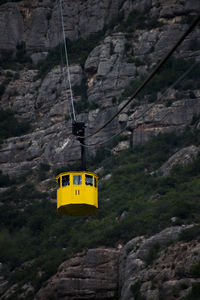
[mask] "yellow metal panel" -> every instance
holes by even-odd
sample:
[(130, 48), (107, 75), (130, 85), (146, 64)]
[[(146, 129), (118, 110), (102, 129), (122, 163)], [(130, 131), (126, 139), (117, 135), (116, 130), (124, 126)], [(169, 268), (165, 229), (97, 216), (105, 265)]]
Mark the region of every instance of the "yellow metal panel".
[[(98, 187), (95, 187), (93, 181), (93, 186), (87, 185), (85, 183), (85, 175), (87, 174), (92, 176), (98, 180), (98, 176), (94, 173), (90, 172), (83, 172), (85, 171), (77, 172), (73, 171), (59, 174), (56, 179), (65, 175), (70, 175), (70, 186), (61, 186), (57, 191), (57, 209), (59, 214), (79, 216), (83, 216), (92, 214), (96, 212), (98, 208)], [(73, 184), (73, 175), (82, 175), (82, 184)]]

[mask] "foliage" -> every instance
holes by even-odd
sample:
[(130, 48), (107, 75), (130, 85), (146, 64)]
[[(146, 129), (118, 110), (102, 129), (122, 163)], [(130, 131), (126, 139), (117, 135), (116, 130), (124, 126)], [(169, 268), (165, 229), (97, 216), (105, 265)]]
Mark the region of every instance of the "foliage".
[(127, 19), (122, 22), (121, 22), (120, 26), (118, 30), (125, 32), (132, 32), (137, 29), (151, 29), (157, 27), (158, 27), (163, 23), (159, 22), (156, 18), (149, 18), (148, 14), (150, 10), (150, 7), (147, 6), (143, 12), (139, 11), (140, 10), (133, 9), (129, 14)]
[(14, 115), (14, 114), (10, 109), (4, 110), (1, 109), (0, 112), (0, 141), (1, 141), (12, 136), (18, 136), (27, 133), (30, 129), (30, 124), (27, 122), (18, 122), (18, 121)]
[(192, 283), (192, 289), (190, 293), (185, 297), (181, 300), (199, 300), (200, 298), (200, 284), (199, 282), (196, 282)]
[(39, 181), (45, 180), (46, 179), (48, 175), (48, 171), (50, 171), (50, 165), (46, 163), (40, 163), (38, 173), (38, 177)]
[(6, 175), (2, 173), (2, 170), (0, 170), (0, 187), (5, 187), (13, 184), (14, 182), (14, 180), (10, 179), (9, 175), (6, 174)]
[(27, 55), (26, 48), (26, 44), (23, 40), (22, 42), (19, 42), (16, 46), (16, 51), (11, 50), (1, 49), (0, 54), (0, 64), (2, 68), (7, 69), (9, 68), (14, 69), (20, 69), (24, 66), (22, 65), (28, 65), (29, 67), (29, 69), (32, 65), (32, 61), (29, 55)]
[(80, 113), (88, 109), (90, 105), (88, 101), (87, 92), (87, 80), (88, 79), (84, 78), (81, 83), (82, 84), (73, 87), (74, 96), (81, 96), (81, 101), (79, 101), (75, 102), (75, 109), (77, 113)]
[(190, 274), (193, 276), (191, 277), (198, 278), (200, 277), (200, 261), (196, 264), (192, 265), (191, 269), (190, 270)]
[(200, 238), (200, 226), (198, 225), (194, 225), (196, 226), (193, 226), (184, 230), (180, 235), (179, 238), (179, 240), (183, 241), (188, 242), (195, 239)]
[(5, 79), (2, 83), (1, 85), (0, 83), (0, 100), (3, 95), (5, 91), (6, 87), (9, 83), (10, 81), (10, 79)]
[[(138, 94), (138, 99), (142, 98), (146, 95), (151, 95), (150, 102), (154, 102), (157, 98), (157, 92), (160, 91), (162, 92), (166, 90), (166, 88), (171, 86), (181, 75), (188, 70), (190, 66), (194, 63), (194, 60), (192, 59), (187, 60), (182, 58), (170, 58), (161, 69), (158, 73), (152, 80), (151, 82), (147, 84), (143, 91)], [(191, 77), (189, 81), (191, 85), (186, 87), (187, 80), (177, 83), (176, 89), (180, 89), (197, 88), (200, 86), (200, 81), (197, 75), (200, 71), (200, 66), (195, 66), (195, 72), (190, 72), (189, 77)], [(144, 77), (143, 76), (138, 79), (133, 80), (129, 85), (123, 92), (119, 100), (122, 101), (126, 98), (133, 95), (133, 94), (139, 87), (144, 81)]]
[(0, 0), (0, 5), (4, 4), (8, 2), (19, 2), (23, 0)]
[[(48, 277), (55, 273), (58, 265), (73, 254), (88, 248), (93, 248), (100, 245), (115, 246), (118, 242), (125, 243), (132, 238), (139, 235), (149, 236), (158, 232), (167, 226), (171, 226), (171, 218), (176, 216), (180, 225), (194, 222), (199, 223), (200, 204), (198, 200), (200, 195), (199, 187), (200, 181), (200, 157), (186, 167), (174, 168), (170, 175), (166, 177), (159, 177), (156, 171), (177, 149), (192, 144), (200, 145), (199, 131), (187, 131), (177, 136), (173, 133), (156, 136), (149, 140), (145, 145), (135, 147), (134, 151), (127, 150), (113, 156), (109, 150), (103, 149), (99, 150), (95, 159), (91, 159), (89, 168), (94, 170), (100, 166), (104, 167), (104, 175), (112, 173), (111, 179), (99, 181), (99, 210), (97, 214), (90, 217), (66, 217), (58, 216), (56, 212), (56, 204), (49, 201), (51, 194), (38, 192), (34, 185), (29, 183), (19, 187), (14, 185), (2, 194), (0, 216), (1, 223), (0, 234), (0, 261), (8, 267), (10, 271), (16, 271), (7, 274), (8, 278), (12, 278), (12, 282), (22, 282), (26, 278), (34, 285), (37, 290)], [(154, 245), (147, 258), (147, 263), (151, 263), (155, 259), (159, 249), (159, 245)], [(49, 172), (49, 165), (41, 164), (39, 169)], [(20, 267), (27, 261), (32, 262), (23, 269)], [(121, 219), (120, 217), (125, 210), (127, 212), (126, 217)], [(153, 202), (151, 198), (156, 194), (160, 195)], [(39, 270), (43, 274), (40, 279), (37, 275)], [(199, 235), (198, 230), (191, 235), (195, 236)], [(137, 294), (135, 286), (132, 291)]]
[[(81, 38), (75, 41), (72, 41), (68, 39), (66, 39), (66, 43), (68, 51), (69, 62), (70, 66), (72, 64), (79, 64), (83, 66), (90, 52), (97, 44), (103, 37), (104, 33), (104, 30), (91, 35), (86, 39)], [(63, 64), (64, 56), (64, 45), (65, 44), (61, 43), (53, 49), (49, 51), (49, 52), (45, 60), (40, 61), (38, 64), (39, 72), (35, 79), (41, 78), (43, 79), (53, 67), (59, 64)]]
[(17, 49), (15, 59), (16, 61), (22, 64), (29, 62), (31, 63), (31, 60), (29, 56), (27, 56), (26, 51), (26, 45), (24, 41), (23, 41), (19, 43), (18, 43), (16, 47)]
[(140, 292), (141, 284), (142, 284), (140, 280), (139, 280), (132, 285), (131, 286), (131, 291), (133, 296), (135, 300), (141, 300), (143, 299)]
[(149, 265), (153, 263), (153, 262), (157, 257), (161, 247), (159, 243), (155, 243), (151, 248), (149, 251), (149, 252), (146, 259), (145, 258), (147, 265)]

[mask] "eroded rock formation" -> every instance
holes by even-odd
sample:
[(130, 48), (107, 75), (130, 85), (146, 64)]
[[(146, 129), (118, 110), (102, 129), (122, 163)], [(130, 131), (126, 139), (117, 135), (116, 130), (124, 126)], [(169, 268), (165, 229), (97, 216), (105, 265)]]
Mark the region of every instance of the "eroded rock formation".
[(134, 238), (120, 249), (103, 248), (91, 249), (68, 260), (61, 264), (56, 274), (48, 280), (44, 287), (37, 293), (35, 300), (59, 299), (61, 300), (74, 299), (114, 299), (129, 300), (135, 297), (141, 297), (146, 300), (152, 299), (157, 300), (161, 299), (166, 300), (181, 299), (187, 295), (192, 289), (192, 284), (200, 281), (191, 273), (192, 266), (198, 264), (200, 259), (200, 243), (195, 240), (186, 242), (179, 240), (180, 234), (184, 235), (184, 231), (191, 227), (175, 226), (166, 229), (148, 239), (142, 236)]
[[(107, 30), (89, 54), (84, 65), (76, 64), (70, 64), (71, 81), (74, 90), (85, 82), (84, 88), (87, 99), (87, 107), (78, 113), (78, 120), (86, 122), (86, 133), (90, 133), (104, 124), (127, 100), (127, 96), (121, 97), (124, 90), (131, 87), (132, 82), (149, 73), (155, 65), (158, 59), (162, 58), (188, 26), (188, 14), (192, 20), (199, 10), (199, 1), (193, 0), (190, 5), (185, 1), (129, 1), (116, 0), (108, 1), (67, 1), (63, 2), (64, 25), (67, 38), (74, 40), (81, 38), (87, 38), (90, 34), (99, 32), (107, 25)], [(9, 69), (1, 71), (0, 78), (4, 83), (7, 72), (14, 72), (15, 80), (11, 80), (5, 87), (5, 91), (1, 97), (0, 107), (4, 109), (11, 108), (20, 121), (27, 121), (31, 123), (32, 131), (23, 137), (9, 138), (2, 144), (0, 161), (3, 172), (13, 176), (37, 166), (41, 161), (45, 161), (55, 168), (76, 160), (80, 157), (80, 150), (77, 142), (71, 134), (70, 105), (70, 93), (66, 88), (66, 84), (60, 66), (54, 66), (45, 76), (41, 76), (37, 68), (31, 70), (26, 68), (17, 72)], [(175, 131), (179, 132), (185, 129), (191, 122), (194, 116), (200, 113), (199, 99), (200, 93), (198, 89), (179, 92), (175, 87), (162, 97), (161, 91), (153, 98), (154, 105), (149, 104), (147, 98), (137, 99), (134, 104), (128, 107), (103, 131), (87, 140), (88, 144), (101, 143), (127, 125), (132, 131), (131, 139), (133, 145), (147, 141), (150, 136), (163, 132)], [(27, 53), (32, 57), (34, 63), (46, 56), (49, 50), (56, 46), (60, 41), (60, 18), (57, 3), (49, 1), (20, 1), (16, 3), (7, 3), (0, 5), (0, 51), (17, 51), (16, 47), (23, 43)], [(200, 56), (199, 26), (184, 42), (175, 57), (193, 58), (198, 61)], [(74, 95), (75, 105), (77, 110), (86, 104), (80, 95)], [(96, 152), (96, 147), (92, 147), (90, 153)], [(141, 23), (137, 20), (137, 15), (142, 19)], [(125, 131), (125, 135), (129, 136), (131, 132)], [(129, 12), (138, 12), (133, 14), (132, 19)], [(121, 29), (122, 15), (124, 24)]]
[(42, 288), (38, 293), (34, 300), (40, 300), (49, 299), (52, 297), (56, 299), (112, 299), (116, 296), (118, 281), (118, 266), (119, 250), (110, 248), (89, 249), (86, 253), (74, 257), (60, 265), (57, 274), (49, 279), (46, 288)]

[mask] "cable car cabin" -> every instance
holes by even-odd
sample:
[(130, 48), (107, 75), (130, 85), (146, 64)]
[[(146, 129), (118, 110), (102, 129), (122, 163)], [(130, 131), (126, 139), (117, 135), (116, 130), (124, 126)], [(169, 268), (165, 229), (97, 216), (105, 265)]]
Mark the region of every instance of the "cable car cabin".
[(58, 214), (62, 215), (79, 216), (85, 216), (93, 214), (97, 211), (98, 207), (98, 177), (95, 173), (91, 172), (83, 171), (70, 171), (59, 174), (56, 178), (57, 184), (57, 210)]

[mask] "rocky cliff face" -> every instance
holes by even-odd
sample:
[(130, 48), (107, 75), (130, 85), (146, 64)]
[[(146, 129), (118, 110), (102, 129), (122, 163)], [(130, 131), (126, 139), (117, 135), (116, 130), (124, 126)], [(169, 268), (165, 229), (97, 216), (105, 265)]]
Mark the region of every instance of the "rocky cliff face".
[[(187, 28), (188, 14), (193, 18), (199, 9), (199, 2), (193, 0), (188, 6), (188, 2), (168, 1), (122, 1), (118, 0), (97, 2), (89, 1), (63, 1), (64, 21), (66, 36), (71, 39), (85, 38), (91, 34), (98, 32), (107, 26), (106, 35), (89, 54), (83, 66), (76, 64), (70, 65), (72, 85), (74, 89), (81, 84), (83, 80), (87, 80), (85, 87), (89, 104), (97, 107), (85, 113), (78, 114), (78, 119), (86, 122), (88, 133), (105, 123), (121, 106), (124, 102), (118, 104), (122, 93), (133, 80), (137, 80), (142, 76), (148, 74), (159, 58), (163, 57), (172, 45)], [(80, 157), (79, 145), (71, 134), (71, 122), (65, 120), (69, 113), (70, 101), (66, 99), (65, 83), (60, 67), (56, 66), (43, 78), (37, 78), (38, 72), (37, 68), (31, 70), (27, 68), (17, 71), (19, 76), (6, 85), (6, 89), (1, 100), (1, 109), (12, 108), (19, 120), (30, 120), (32, 127), (32, 132), (27, 135), (6, 140), (1, 149), (1, 168), (5, 174), (15, 175), (36, 166), (40, 161), (45, 161), (55, 167), (61, 166)], [(60, 18), (57, 4), (52, 1), (41, 1), (37, 2), (21, 1), (16, 3), (6, 3), (0, 6), (0, 52), (9, 51), (16, 52), (16, 46), (23, 42), (27, 52), (35, 62), (45, 57), (49, 49), (57, 45), (60, 41)], [(135, 107), (130, 107), (120, 114), (118, 118), (102, 132), (88, 140), (88, 143), (99, 143), (110, 137), (120, 129), (120, 124), (126, 124), (133, 129), (132, 140), (133, 144), (145, 142), (151, 135), (174, 130), (180, 131), (190, 124), (194, 116), (200, 113), (199, 98), (200, 93), (197, 88), (190, 90), (180, 94), (174, 87), (159, 103), (151, 106), (144, 98), (137, 101)], [(199, 60), (199, 26), (186, 40), (178, 51), (178, 56)], [(75, 101), (78, 107), (84, 103), (80, 96), (75, 96)], [(9, 69), (1, 71), (1, 80), (4, 80)], [(131, 18), (130, 13), (135, 11), (139, 14), (140, 20), (134, 13)], [(154, 101), (159, 96), (154, 95)], [(149, 19), (154, 21), (149, 24)], [(165, 105), (170, 101), (171, 105)], [(95, 151), (96, 147), (90, 150)], [(123, 19), (118, 18), (123, 15)]]
[(116, 295), (118, 282), (118, 266), (119, 250), (110, 248), (99, 248), (97, 249), (91, 249), (83, 254), (70, 259), (69, 261), (65, 261), (59, 268), (58, 273), (48, 281), (46, 288), (40, 290), (34, 299), (49, 299), (53, 295), (54, 298), (63, 299), (113, 299)]
[(155, 300), (164, 299), (162, 300), (182, 299), (191, 292), (193, 283), (199, 284), (199, 280), (191, 270), (199, 263), (200, 257), (199, 255), (200, 243), (194, 240), (186, 242), (182, 240), (178, 241), (181, 233), (182, 237), (188, 229), (180, 226), (175, 226), (167, 229), (149, 238), (142, 237), (137, 237), (130, 241), (121, 249), (101, 248), (88, 250), (85, 254), (81, 254), (64, 262), (58, 269), (58, 272), (48, 280), (45, 287), (38, 292), (35, 299), (39, 300), (52, 299), (119, 299), (123, 300), (138, 299)]
[[(101, 1), (93, 0), (63, 0), (64, 28), (67, 38), (74, 42), (89, 38), (92, 46), (82, 61), (78, 59), (70, 63), (70, 69), (77, 119), (86, 123), (86, 134), (90, 133), (101, 126), (115, 114), (129, 98), (144, 78), (150, 73), (157, 63), (170, 49), (200, 11), (200, 0), (181, 1), (175, 0), (105, 0)], [(71, 133), (69, 89), (66, 85), (61, 66), (48, 61), (49, 50), (58, 55), (55, 48), (61, 41), (61, 23), (58, 2), (52, 0), (28, 1), (8, 2), (0, 5), (0, 59), (2, 63), (0, 70), (0, 108), (4, 110), (10, 108), (15, 114), (18, 120), (31, 122), (31, 130), (26, 134), (5, 139), (0, 149), (0, 169), (6, 174), (16, 177), (36, 169), (42, 161), (54, 168), (58, 168), (77, 161), (80, 157), (80, 145)], [(185, 229), (181, 227), (172, 227), (150, 238), (136, 237), (121, 248), (105, 248), (91, 249), (66, 261), (59, 267), (58, 271), (35, 296), (35, 300), (50, 299), (120, 299), (125, 300), (141, 298), (159, 300), (180, 299), (192, 291), (192, 284), (200, 282), (190, 271), (193, 265), (199, 263), (199, 241), (177, 242), (178, 235)], [(189, 127), (200, 129), (200, 84), (198, 74), (194, 80), (189, 80), (183, 89), (173, 84), (186, 70), (184, 69), (172, 82), (138, 97), (104, 130), (87, 140), (88, 144), (102, 143), (124, 128), (123, 134), (129, 139), (133, 147), (148, 140), (151, 136), (159, 133), (175, 131), (178, 133)], [(174, 55), (174, 59), (181, 58), (196, 64), (191, 72), (195, 73), (195, 66), (199, 66), (200, 56), (200, 28), (198, 25)], [(165, 177), (174, 164), (190, 162), (199, 152), (199, 147), (191, 146), (178, 151), (157, 171)], [(8, 289), (8, 283), (0, 275), (0, 290), (2, 300), (17, 294), (18, 284)], [(28, 283), (21, 288), (25, 291), (19, 296), (25, 299), (29, 292), (35, 293), (33, 286)], [(129, 141), (122, 141), (113, 150), (113, 154), (129, 146)], [(41, 60), (50, 66), (47, 73), (41, 74)], [(48, 184), (44, 181), (37, 188), (43, 190), (47, 189)], [(90, 153), (94, 154), (98, 147), (90, 147)], [(27, 62), (23, 62), (24, 56), (27, 56)], [(11, 74), (13, 80), (7, 80)]]
[[(60, 41), (60, 31), (61, 27), (59, 3), (51, 0), (47, 0), (43, 1), (36, 1), (32, 2), (28, 1), (21, 1), (18, 3), (8, 3), (1, 5), (0, 12), (0, 31), (0, 49), (12, 50), (15, 51), (18, 43), (25, 42), (27, 49), (30, 53), (41, 53), (46, 52), (51, 48), (56, 46)], [(63, 2), (63, 11), (66, 35), (70, 39), (75, 39), (84, 38), (103, 29), (104, 26), (110, 22), (117, 15), (123, 0), (101, 1), (72, 1), (68, 0)]]

